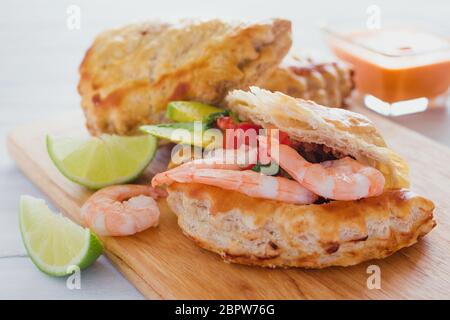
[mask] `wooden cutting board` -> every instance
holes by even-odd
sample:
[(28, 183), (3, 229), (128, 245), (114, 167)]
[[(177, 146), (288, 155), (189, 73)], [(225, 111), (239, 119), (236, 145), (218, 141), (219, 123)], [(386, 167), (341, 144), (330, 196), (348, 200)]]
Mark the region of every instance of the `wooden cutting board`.
[[(118, 268), (147, 298), (156, 299), (307, 299), (450, 298), (450, 149), (372, 113), (371, 118), (383, 133), (390, 146), (406, 158), (411, 166), (413, 190), (435, 201), (436, 206), (435, 215), (438, 225), (434, 230), (416, 245), (402, 250), (384, 260), (372, 261), (351, 267), (330, 268), (321, 270), (287, 269), (268, 269), (229, 264), (224, 263), (217, 255), (199, 248), (184, 236), (177, 225), (176, 218), (162, 199), (159, 203), (162, 214), (160, 226), (130, 237), (102, 238), (106, 254)], [(47, 155), (45, 141), (45, 134), (69, 136), (86, 134), (82, 114), (75, 113), (17, 128), (9, 135), (8, 144), (10, 153), (24, 173), (47, 195), (60, 210), (79, 223), (79, 209), (91, 192), (65, 179), (54, 167)], [(381, 272), (381, 289), (368, 289), (366, 284), (368, 278), (367, 267), (372, 264), (379, 265)], [(147, 181), (153, 172), (163, 167), (168, 154), (163, 148), (141, 181)]]

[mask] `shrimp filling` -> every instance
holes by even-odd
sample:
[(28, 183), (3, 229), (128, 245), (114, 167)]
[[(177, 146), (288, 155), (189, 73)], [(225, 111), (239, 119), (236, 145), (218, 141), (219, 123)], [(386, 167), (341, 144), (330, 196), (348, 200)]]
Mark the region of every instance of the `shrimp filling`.
[[(258, 135), (258, 162), (250, 163), (245, 169), (251, 170), (278, 177), (284, 177), (295, 180), (307, 189), (320, 196), (319, 201), (334, 200), (354, 200), (379, 195), (383, 192), (385, 180), (381, 172), (374, 168), (360, 163), (355, 159), (322, 144), (308, 143), (291, 140), (286, 133), (278, 130), (278, 149), (274, 154), (270, 154), (271, 149), (268, 145), (268, 139)], [(226, 116), (216, 119), (216, 127), (222, 130), (227, 139), (224, 139), (224, 148), (242, 148), (242, 145), (251, 145), (247, 138), (253, 135), (245, 134), (245, 131), (252, 130), (261, 133), (262, 127), (249, 122), (237, 122), (231, 117)], [(262, 162), (261, 153), (268, 155), (269, 161), (273, 161), (280, 167), (276, 170), (267, 171), (268, 162)], [(270, 129), (266, 129), (265, 135), (270, 136)], [(270, 186), (261, 188), (267, 190)]]
[[(167, 171), (156, 175), (152, 181), (153, 188), (162, 184), (168, 185), (174, 182), (183, 183), (199, 183), (236, 191), (255, 197), (299, 204), (323, 203), (333, 200), (350, 201), (379, 195), (383, 192), (385, 181), (384, 177), (379, 170), (359, 162), (355, 159), (321, 144), (309, 143), (294, 141), (284, 132), (277, 130), (275, 137), (273, 128), (264, 129), (252, 123), (246, 122), (238, 122), (228, 115), (216, 119), (215, 127), (224, 132), (223, 149), (214, 149), (211, 157), (191, 160)], [(257, 130), (248, 135), (244, 132), (249, 130)], [(242, 159), (250, 160), (242, 165)], [(256, 141), (250, 141), (252, 136)]]

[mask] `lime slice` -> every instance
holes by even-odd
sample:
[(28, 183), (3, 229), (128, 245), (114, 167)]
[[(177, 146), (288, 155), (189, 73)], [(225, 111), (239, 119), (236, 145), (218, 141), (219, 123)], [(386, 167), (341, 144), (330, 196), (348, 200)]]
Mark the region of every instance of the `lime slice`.
[(87, 139), (55, 138), (47, 136), (47, 149), (50, 157), (61, 173), (69, 179), (88, 188), (95, 189), (99, 189), (111, 185), (125, 183), (133, 180), (139, 176), (148, 165), (154, 156), (157, 146), (157, 138), (147, 135), (128, 137), (112, 135), (103, 135)]
[(24, 245), (30, 257), (36, 266), (44, 273), (54, 276), (64, 276), (73, 272), (75, 265), (81, 269), (88, 267), (102, 254), (102, 246), (97, 236), (88, 229), (79, 226), (67, 218), (59, 214), (54, 214), (47, 206), (44, 200), (38, 199), (28, 196), (22, 196), (20, 199), (20, 206), (19, 221), (22, 238)]
[(171, 119), (172, 121), (179, 122), (202, 121), (203, 119), (211, 114), (220, 112), (224, 111), (223, 109), (197, 102), (185, 101), (173, 101), (168, 104), (167, 109), (167, 118)]

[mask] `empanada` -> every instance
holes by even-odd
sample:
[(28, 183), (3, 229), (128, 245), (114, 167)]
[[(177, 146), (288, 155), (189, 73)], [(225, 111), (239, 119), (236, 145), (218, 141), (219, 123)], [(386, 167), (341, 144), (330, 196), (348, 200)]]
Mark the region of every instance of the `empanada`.
[[(303, 145), (316, 146), (317, 152), (330, 152), (338, 159), (348, 157), (370, 169), (377, 168), (384, 178), (384, 188), (380, 189), (379, 194), (347, 201), (339, 200), (328, 200), (307, 204), (295, 204), (270, 199), (276, 196), (276, 182), (261, 187), (263, 194), (259, 197), (248, 196), (248, 192), (229, 191), (239, 186), (236, 181), (226, 190), (217, 186), (218, 182), (189, 183), (186, 175), (182, 176), (183, 170), (177, 173), (181, 179), (169, 184), (167, 201), (170, 207), (178, 216), (178, 222), (184, 233), (202, 247), (220, 254), (226, 261), (272, 267), (298, 267), (317, 268), (354, 265), (365, 260), (383, 258), (416, 242), (436, 225), (433, 217), (434, 203), (406, 189), (409, 185), (407, 164), (401, 157), (388, 148), (380, 133), (367, 118), (359, 114), (341, 109), (323, 107), (312, 102), (293, 98), (283, 94), (252, 87), (250, 92), (235, 90), (227, 96), (228, 107), (242, 120), (268, 128), (278, 128), (287, 134), (300, 153)], [(161, 175), (170, 176), (170, 170)]]
[(291, 24), (288, 20), (276, 19), (265, 22), (255, 23), (228, 23), (220, 20), (202, 21), (198, 22), (188, 21), (175, 25), (160, 23), (148, 23), (132, 25), (122, 28), (105, 32), (98, 36), (87, 52), (80, 67), (80, 80), (78, 89), (82, 99), (81, 103), (87, 120), (87, 127), (93, 135), (104, 133), (132, 134), (137, 132), (139, 126), (143, 124), (159, 123), (163, 121), (167, 102), (174, 100), (193, 100), (206, 103), (219, 104), (231, 89), (244, 88), (272, 74), (291, 47)]

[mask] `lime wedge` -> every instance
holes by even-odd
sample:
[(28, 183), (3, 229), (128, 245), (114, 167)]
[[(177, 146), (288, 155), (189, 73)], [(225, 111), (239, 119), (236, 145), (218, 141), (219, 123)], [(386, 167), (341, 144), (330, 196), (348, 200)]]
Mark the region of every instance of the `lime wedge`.
[(209, 105), (197, 102), (187, 101), (173, 101), (168, 104), (167, 109), (167, 118), (173, 121), (178, 122), (203, 121), (202, 120), (211, 114), (221, 112), (225, 110), (220, 108)]
[(24, 245), (31, 259), (40, 270), (45, 273), (54, 276), (64, 276), (73, 272), (75, 265), (81, 269), (88, 267), (102, 254), (102, 246), (97, 236), (88, 229), (79, 226), (67, 218), (59, 214), (54, 214), (47, 206), (44, 200), (38, 199), (28, 196), (22, 196), (20, 199), (20, 206), (19, 221), (22, 238)]
[(55, 138), (47, 136), (47, 149), (50, 157), (61, 173), (69, 179), (79, 184), (91, 189), (99, 189), (111, 185), (125, 183), (133, 180), (138, 177), (147, 166), (153, 158), (157, 147), (157, 139), (150, 135), (146, 135), (129, 137), (112, 135), (104, 135), (87, 139)]

